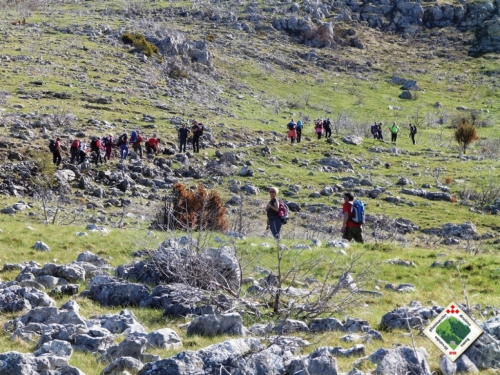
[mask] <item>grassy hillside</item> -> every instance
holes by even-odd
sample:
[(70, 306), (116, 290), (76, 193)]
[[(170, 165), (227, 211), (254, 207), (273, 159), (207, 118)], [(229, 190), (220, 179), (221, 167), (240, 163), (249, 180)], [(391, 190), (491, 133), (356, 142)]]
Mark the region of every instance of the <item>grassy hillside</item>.
[[(214, 141), (190, 158), (190, 165), (202, 168), (220, 152), (232, 152), (239, 157), (230, 177), (207, 176), (199, 180), (175, 176), (176, 180), (191, 186), (200, 182), (221, 194), (225, 201), (237, 194), (229, 188), (250, 183), (261, 189), (257, 196), (244, 196), (246, 238), (235, 243), (242, 260), (244, 277), (262, 278), (255, 266), (277, 271), (277, 244), (268, 237), (263, 238), (268, 186), (280, 186), (280, 196), (302, 206), (285, 227), (283, 244), (292, 249), (283, 260), (285, 267), (292, 267), (295, 253), (302, 262), (314, 256), (324, 256), (311, 273), (316, 278), (324, 277), (332, 260), (344, 265), (351, 256), (363, 255), (358, 268), (369, 267), (363, 289), (383, 292), (383, 297), (363, 296), (358, 307), (338, 313), (334, 316), (366, 318), (376, 330), (384, 313), (419, 299), (424, 305), (471, 302), (474, 318), (482, 321), (492, 316), (498, 303), (497, 282), (500, 276), (498, 215), (491, 215), (486, 208), (500, 198), (499, 156), (500, 152), (498, 55), (470, 58), (461, 42), (444, 45), (439, 41), (457, 30), (425, 30), (415, 39), (385, 33), (354, 22), (335, 25), (336, 34), (353, 27), (366, 48), (315, 49), (295, 42), (284, 32), (265, 30), (248, 33), (209, 18), (213, 12), (225, 15), (231, 11), (245, 19), (250, 1), (223, 3), (170, 1), (0, 2), (0, 122), (5, 135), (0, 151), (7, 166), (9, 151), (35, 150), (39, 157), (48, 157), (48, 137), (61, 136), (66, 143), (79, 132), (89, 135), (116, 134), (138, 128), (147, 136), (155, 132), (167, 143), (177, 144), (176, 123), (198, 119), (210, 127)], [(123, 197), (132, 201), (129, 207), (114, 207), (82, 191), (69, 194), (71, 203), (63, 209), (65, 213), (79, 212), (74, 223), (58, 226), (41, 224), (42, 206), (35, 197), (0, 196), (3, 207), (21, 200), (33, 206), (14, 215), (0, 214), (0, 264), (26, 261), (68, 263), (86, 249), (105, 258), (115, 267), (133, 261), (132, 251), (156, 248), (165, 237), (185, 234), (147, 231), (158, 202), (148, 194), (164, 194), (165, 190), (139, 186), (137, 196), (128, 191)], [(368, 180), (372, 186), (355, 185), (354, 190), (366, 192), (378, 187), (384, 191), (375, 199), (362, 195), (371, 218), (365, 229), (367, 244), (351, 246), (344, 257), (325, 244), (340, 237), (342, 193), (349, 188), (341, 186), (330, 196), (310, 197), (314, 193), (343, 182), (345, 176)], [(124, 32), (147, 34), (181, 32), (188, 41), (205, 41), (211, 60), (211, 67), (158, 56), (145, 58), (120, 40)], [(227, 338), (188, 337), (181, 325), (188, 320), (163, 317), (161, 311), (132, 308), (139, 321), (149, 330), (170, 326), (182, 336), (185, 350), (196, 350)], [(455, 245), (446, 245), (432, 230), (451, 222), (455, 224), (470, 222), (477, 227), (477, 239), (463, 238)], [(454, 139), (455, 118), (464, 116), (476, 122), (479, 139), (463, 154)], [(395, 122), (402, 128), (396, 146), (370, 138), (369, 127), (374, 121), (384, 122), (384, 139), (389, 140), (388, 124)], [(97, 374), (106, 366), (91, 355), (75, 351), (70, 362), (88, 374)], [(383, 332), (385, 342), (365, 342), (367, 354), (382, 346), (412, 343), (408, 332)], [(333, 143), (315, 139), (313, 120), (330, 117), (334, 125)], [(76, 236), (91, 219), (108, 217), (109, 235)], [(292, 118), (304, 121), (303, 142), (293, 145), (285, 141), (287, 122)], [(420, 89), (413, 92), (414, 100), (400, 100), (401, 85), (391, 84), (393, 76), (416, 80)], [(402, 188), (422, 189), (429, 191), (448, 191), (454, 199), (437, 201), (402, 193)], [(353, 171), (326, 172), (319, 163), (324, 157), (336, 157), (353, 164)], [(33, 352), (35, 344), (8, 340), (9, 334), (1, 332), (0, 352), (12, 350)], [(429, 350), (431, 370), (438, 371), (440, 353), (424, 336), (414, 332), (416, 344)], [(121, 310), (102, 307), (87, 299), (76, 297), (84, 317)], [(306, 336), (312, 343), (306, 353), (321, 345), (339, 346), (339, 333)], [(394, 220), (404, 218), (419, 227), (406, 235), (395, 233)], [(412, 283), (417, 292), (399, 293), (383, 288), (388, 284)], [(309, 244), (312, 238), (320, 238), (324, 245), (307, 251), (292, 250), (295, 245)], [(275, 3), (257, 2), (266, 24), (272, 24), (273, 15), (262, 11)], [(417, 145), (410, 144), (408, 123), (418, 124)], [(346, 134), (364, 137), (359, 147), (341, 141)], [(238, 228), (238, 207), (229, 207), (231, 229)], [(37, 252), (31, 248), (36, 240), (49, 244), (51, 252)], [(339, 371), (349, 372), (355, 359), (340, 358)], [(237, 174), (244, 164), (254, 169), (253, 177), (242, 177)], [(117, 159), (96, 169), (105, 172), (117, 169)], [(430, 267), (435, 261), (453, 260), (451, 268)], [(391, 264), (394, 258), (414, 262), (415, 268)], [(16, 271), (1, 272), (2, 281), (15, 280)], [(171, 160), (173, 171), (184, 167), (172, 157), (162, 156)], [(313, 50), (314, 62), (299, 57)], [(0, 325), (14, 317), (10, 314), (0, 315)], [(401, 178), (409, 179), (412, 185), (396, 185)], [(154, 351), (165, 358), (176, 351)], [(224, 234), (211, 234), (208, 242), (216, 246), (215, 237)], [(176, 74), (168, 74), (176, 63), (180, 68)], [(143, 163), (156, 169), (152, 158)], [(56, 298), (59, 307), (68, 298)], [(247, 327), (256, 321), (244, 317)], [(25, 24), (11, 24), (24, 18)], [(271, 154), (261, 152), (268, 145)], [(179, 16), (185, 10), (190, 16)]]

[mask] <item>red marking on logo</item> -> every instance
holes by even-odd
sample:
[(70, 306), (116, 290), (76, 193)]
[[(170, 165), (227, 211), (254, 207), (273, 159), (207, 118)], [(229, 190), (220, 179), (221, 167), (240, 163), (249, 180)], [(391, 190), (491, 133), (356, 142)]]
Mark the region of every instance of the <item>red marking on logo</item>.
[(455, 355), (458, 353), (455, 351), (451, 351), (450, 350), (449, 355)]

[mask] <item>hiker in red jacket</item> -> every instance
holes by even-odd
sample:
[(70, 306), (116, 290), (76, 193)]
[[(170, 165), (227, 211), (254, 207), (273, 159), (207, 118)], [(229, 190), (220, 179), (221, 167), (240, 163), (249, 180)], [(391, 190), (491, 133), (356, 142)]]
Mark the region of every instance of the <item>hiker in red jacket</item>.
[(74, 164), (75, 161), (79, 162), (80, 147), (80, 143), (79, 139), (74, 139), (74, 140), (71, 145), (70, 149), (70, 153), (71, 157), (70, 162), (72, 164)]

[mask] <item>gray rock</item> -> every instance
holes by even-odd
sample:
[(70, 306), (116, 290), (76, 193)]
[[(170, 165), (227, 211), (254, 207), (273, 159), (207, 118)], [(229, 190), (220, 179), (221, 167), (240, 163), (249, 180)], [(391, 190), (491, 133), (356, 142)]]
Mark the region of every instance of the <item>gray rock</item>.
[(190, 335), (196, 334), (205, 336), (209, 336), (223, 335), (221, 334), (244, 336), (247, 334), (247, 329), (243, 326), (241, 316), (237, 313), (228, 313), (230, 314), (216, 315), (204, 315), (196, 318), (187, 326), (187, 334)]
[(425, 358), (420, 349), (414, 349), (406, 346), (402, 346), (397, 348), (388, 350), (384, 349), (380, 349), (373, 353), (369, 358), (377, 367), (374, 373), (378, 375), (411, 374), (416, 375), (431, 375), (430, 369)]
[(99, 316), (94, 317), (92, 321), (99, 325), (101, 327), (106, 329), (110, 332), (114, 334), (128, 334), (134, 332), (146, 332), (145, 328), (137, 321), (135, 316), (132, 311), (128, 310), (123, 310), (118, 314), (107, 314)]
[(148, 347), (167, 349), (174, 349), (182, 347), (182, 341), (178, 335), (175, 331), (169, 328), (164, 328), (162, 329), (156, 330), (148, 334), (146, 337), (148, 343)]
[(94, 300), (105, 306), (139, 306), (140, 302), (146, 299), (150, 293), (149, 288), (141, 284), (128, 283), (122, 282), (111, 282), (107, 283), (94, 285), (89, 289), (89, 296)]
[(89, 251), (85, 251), (85, 252), (79, 254), (77, 258), (77, 262), (85, 262), (90, 263), (98, 267), (108, 267), (110, 263), (103, 258), (96, 255)]
[(66, 341), (58, 340), (53, 340), (43, 344), (38, 350), (33, 353), (34, 356), (39, 356), (48, 354), (69, 359), (71, 356), (73, 350), (70, 343)]
[(278, 323), (274, 329), (276, 332), (280, 334), (296, 332), (308, 332), (309, 330), (307, 324), (301, 321), (297, 320), (289, 319), (285, 319), (287, 320), (282, 320), (278, 322)]
[(50, 247), (48, 245), (41, 241), (36, 241), (33, 247), (35, 250), (40, 251), (50, 251)]
[(312, 332), (338, 331), (344, 331), (344, 325), (338, 319), (332, 318), (315, 318), (310, 321), (309, 326), (309, 330)]
[(113, 343), (115, 338), (109, 331), (103, 328), (97, 327), (92, 327), (85, 333), (80, 333), (81, 331), (77, 332), (74, 336), (74, 341), (67, 340), (74, 343), (74, 349), (81, 351), (95, 353), (100, 353), (105, 351), (109, 349)]
[(399, 96), (399, 98), (404, 99), (412, 99), (413, 97), (410, 91), (403, 91)]
[(135, 374), (142, 369), (144, 365), (138, 360), (132, 357), (120, 357), (112, 362), (101, 371), (100, 375), (122, 375), (126, 373)]
[(323, 347), (317, 349), (307, 357), (293, 358), (287, 368), (287, 374), (306, 375), (338, 375), (337, 363), (336, 359), (331, 355), (328, 349)]
[(441, 313), (443, 309), (442, 307), (434, 306), (427, 308), (423, 306), (417, 301), (413, 301), (409, 306), (401, 307), (385, 314), (381, 319), (380, 328), (389, 330), (398, 329), (408, 330), (408, 325), (412, 328), (419, 328), (427, 325), (430, 319)]
[(145, 351), (147, 347), (147, 343), (146, 334), (140, 333), (135, 333), (126, 337), (120, 344), (109, 347), (103, 355), (101, 359), (105, 360), (112, 361), (120, 357), (131, 357), (140, 360), (142, 359), (142, 355)]
[(363, 143), (363, 139), (362, 137), (352, 136), (346, 136), (342, 138), (342, 141), (347, 144), (356, 145), (360, 145)]

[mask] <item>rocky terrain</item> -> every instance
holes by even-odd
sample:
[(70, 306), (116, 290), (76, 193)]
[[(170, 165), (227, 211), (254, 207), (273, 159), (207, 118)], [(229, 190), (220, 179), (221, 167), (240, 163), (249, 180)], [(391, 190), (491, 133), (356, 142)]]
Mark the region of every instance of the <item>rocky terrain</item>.
[[(500, 368), (500, 338), (497, 293), (500, 203), (497, 59), (499, 50), (499, 4), (490, 1), (445, 3), (414, 1), (196, 1), (190, 2), (142, 1), (32, 1), (0, 2), (0, 69), (3, 77), (0, 92), (0, 150), (1, 242), (0, 318), (1, 326), (0, 374), (326, 374), (420, 374), (493, 373)], [(193, 188), (200, 183), (222, 195), (231, 229), (226, 233), (158, 232), (158, 211), (176, 182)], [(116, 148), (110, 162), (85, 170), (69, 162), (70, 141), (136, 130), (147, 136), (156, 133), (162, 140), (162, 154), (120, 159)], [(486, 331), (455, 363), (448, 360), (420, 334), (450, 301), (451, 297)], [(365, 231), (366, 245), (350, 244), (340, 239), (342, 193), (349, 190), (368, 204)], [(268, 186), (278, 186), (292, 214), (279, 243), (262, 237)], [(205, 124), (200, 153), (178, 153), (177, 129), (197, 118)], [(481, 138), (464, 152), (454, 142), (454, 121), (461, 116), (472, 120)], [(369, 126), (373, 121), (398, 122), (402, 129), (398, 143), (370, 139)], [(293, 145), (285, 140), (286, 124), (292, 118), (304, 120), (303, 142)], [(312, 129), (313, 119), (332, 117), (334, 137), (317, 141)], [(62, 138), (63, 164), (54, 168), (47, 145), (57, 137)], [(157, 53), (124, 42), (124, 33), (141, 35)], [(411, 121), (419, 127), (417, 146), (409, 144), (406, 128)], [(102, 251), (102, 238), (118, 232), (117, 244)], [(55, 233), (61, 232), (70, 245), (61, 245)], [(138, 236), (139, 231), (147, 231), (148, 244)], [(45, 225), (45, 234), (30, 226)]]

